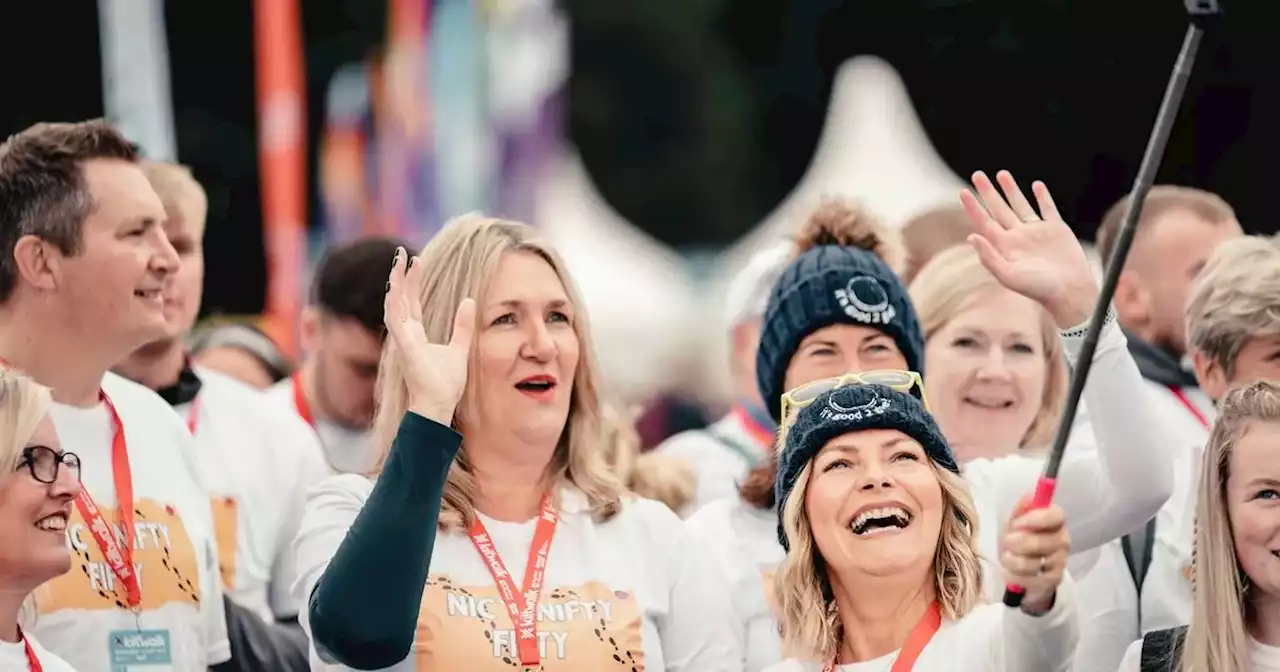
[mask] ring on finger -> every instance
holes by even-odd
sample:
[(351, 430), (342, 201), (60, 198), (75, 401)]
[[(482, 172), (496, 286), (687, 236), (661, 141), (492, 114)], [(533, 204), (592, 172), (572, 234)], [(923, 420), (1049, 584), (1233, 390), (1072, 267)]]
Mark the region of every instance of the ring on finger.
[(1038, 223), (1042, 221), (1039, 217), (1032, 215), (1027, 217), (1021, 217), (1020, 220), (1025, 224)]

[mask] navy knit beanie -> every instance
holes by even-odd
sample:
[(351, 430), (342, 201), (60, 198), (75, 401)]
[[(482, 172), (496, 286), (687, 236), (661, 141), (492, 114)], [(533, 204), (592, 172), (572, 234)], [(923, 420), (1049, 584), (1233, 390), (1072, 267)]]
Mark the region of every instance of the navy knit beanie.
[(906, 287), (896, 273), (875, 253), (854, 245), (822, 244), (809, 249), (791, 262), (774, 285), (763, 320), (761, 337), (757, 355), (757, 386), (762, 399), (775, 421), (781, 421), (780, 403), (786, 370), (801, 341), (816, 330), (839, 323), (869, 326), (882, 331), (893, 339), (904, 356), (909, 369), (923, 374), (923, 333)]
[(956, 474), (960, 473), (952, 451), (932, 417), (917, 398), (881, 385), (848, 385), (821, 394), (810, 404), (797, 411), (794, 424), (787, 430), (786, 441), (778, 454), (778, 471), (774, 486), (778, 518), (777, 535), (784, 549), (790, 549), (782, 523), (784, 506), (801, 472), (827, 443), (844, 434), (875, 429), (891, 429), (900, 431), (920, 444), (929, 458), (939, 466)]

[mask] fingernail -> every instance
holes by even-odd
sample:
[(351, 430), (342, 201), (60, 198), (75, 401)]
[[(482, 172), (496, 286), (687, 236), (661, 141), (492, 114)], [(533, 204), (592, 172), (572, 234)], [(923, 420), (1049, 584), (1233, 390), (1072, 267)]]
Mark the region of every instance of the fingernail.
[(414, 265), (418, 258), (414, 257), (410, 257), (408, 263), (408, 268), (413, 268)]

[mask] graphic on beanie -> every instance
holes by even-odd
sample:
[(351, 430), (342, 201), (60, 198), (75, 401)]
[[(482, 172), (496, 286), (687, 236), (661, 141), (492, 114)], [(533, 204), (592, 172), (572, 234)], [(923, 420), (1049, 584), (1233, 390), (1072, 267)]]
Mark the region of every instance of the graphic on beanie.
[(876, 324), (883, 325), (891, 323), (896, 315), (896, 310), (891, 306), (888, 293), (878, 279), (867, 275), (858, 274), (851, 277), (847, 282), (844, 288), (835, 290), (834, 295), (846, 314), (856, 320), (865, 324)]
[(822, 419), (828, 421), (859, 421), (863, 419), (883, 415), (890, 407), (890, 400), (882, 397), (877, 393), (873, 394), (872, 398), (865, 403), (852, 405), (847, 407), (839, 403), (837, 399), (839, 391), (828, 396), (828, 407), (819, 412)]

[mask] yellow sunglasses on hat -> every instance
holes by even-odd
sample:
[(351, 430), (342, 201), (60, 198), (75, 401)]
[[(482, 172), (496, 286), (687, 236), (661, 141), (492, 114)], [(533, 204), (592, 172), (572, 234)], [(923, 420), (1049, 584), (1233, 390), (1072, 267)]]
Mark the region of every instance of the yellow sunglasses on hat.
[(851, 385), (883, 385), (896, 391), (909, 394), (915, 388), (919, 387), (921, 400), (927, 412), (930, 408), (925, 395), (922, 378), (918, 372), (902, 370), (874, 370), (863, 372), (854, 372), (835, 377), (821, 379), (800, 385), (784, 393), (781, 398), (781, 415), (784, 425), (792, 424), (794, 412), (810, 405), (821, 395), (832, 390)]

